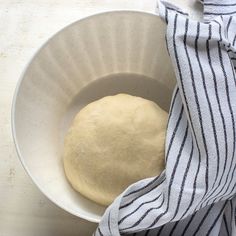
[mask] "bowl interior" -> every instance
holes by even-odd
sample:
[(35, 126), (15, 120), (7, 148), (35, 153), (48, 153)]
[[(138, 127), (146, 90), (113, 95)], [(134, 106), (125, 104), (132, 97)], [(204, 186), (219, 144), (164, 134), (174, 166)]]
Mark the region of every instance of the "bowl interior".
[(174, 76), (166, 49), (164, 35), (165, 26), (158, 16), (147, 13), (128, 11), (117, 11), (95, 15), (76, 22), (62, 30), (45, 43), (35, 55), (27, 67), (17, 88), (13, 105), (13, 134), (19, 156), (27, 171), (41, 191), (60, 207), (73, 214), (94, 222), (99, 222), (105, 208), (92, 202), (73, 190), (65, 177), (62, 161), (62, 155), (64, 135), (75, 114), (88, 103), (104, 96), (120, 93), (127, 93), (143, 97), (154, 101), (168, 111), (174, 84)]

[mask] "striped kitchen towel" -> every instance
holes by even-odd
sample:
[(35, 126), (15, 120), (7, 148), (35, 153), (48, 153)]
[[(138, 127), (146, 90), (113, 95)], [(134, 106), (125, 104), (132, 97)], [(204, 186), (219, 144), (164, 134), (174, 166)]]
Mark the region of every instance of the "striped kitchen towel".
[(116, 236), (129, 234), (134, 235), (179, 235), (203, 236), (208, 235), (236, 235), (235, 218), (236, 214), (236, 77), (236, 0), (202, 0), (204, 11), (204, 21), (200, 22), (190, 19), (187, 13), (173, 5), (163, 1), (159, 2), (160, 17), (166, 22), (167, 26), (166, 38), (167, 46), (175, 72), (177, 84), (173, 96), (169, 114), (166, 142), (166, 169), (159, 177), (142, 180), (132, 185), (123, 192), (106, 211), (101, 222), (94, 235), (99, 236)]

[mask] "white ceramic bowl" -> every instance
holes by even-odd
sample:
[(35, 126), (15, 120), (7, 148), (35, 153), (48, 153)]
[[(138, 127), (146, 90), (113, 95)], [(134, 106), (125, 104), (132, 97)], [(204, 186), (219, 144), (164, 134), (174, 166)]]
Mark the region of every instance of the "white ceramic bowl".
[(164, 38), (164, 24), (158, 16), (149, 13), (130, 11), (115, 11), (94, 15), (78, 21), (68, 26), (49, 39), (35, 54), (25, 69), (16, 89), (12, 110), (12, 127), (14, 140), (20, 160), (33, 181), (44, 194), (56, 204), (65, 210), (75, 215), (94, 222), (99, 222), (105, 208), (96, 204), (85, 198), (74, 190), (66, 180), (62, 162), (63, 137), (75, 114), (84, 106), (90, 102), (104, 96), (122, 92), (140, 96), (154, 101), (167, 110), (169, 105), (174, 84), (173, 73), (167, 53)]

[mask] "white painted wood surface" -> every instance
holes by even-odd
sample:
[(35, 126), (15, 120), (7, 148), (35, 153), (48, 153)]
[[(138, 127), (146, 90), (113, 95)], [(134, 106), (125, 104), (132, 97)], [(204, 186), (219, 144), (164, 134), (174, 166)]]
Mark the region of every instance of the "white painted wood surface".
[[(96, 225), (75, 217), (65, 212), (56, 206), (43, 195), (32, 182), (25, 172), (18, 159), (14, 146), (11, 134), (10, 116), (12, 99), (16, 84), (25, 65), (36, 50), (45, 40), (61, 28), (74, 21), (83, 17), (102, 11), (118, 9), (134, 9), (154, 12), (157, 0), (51, 0), (0, 0), (0, 236), (19, 236), (64, 235), (68, 236), (77, 235), (91, 235)], [(190, 7), (194, 5), (194, 0), (175, 0), (186, 4)]]

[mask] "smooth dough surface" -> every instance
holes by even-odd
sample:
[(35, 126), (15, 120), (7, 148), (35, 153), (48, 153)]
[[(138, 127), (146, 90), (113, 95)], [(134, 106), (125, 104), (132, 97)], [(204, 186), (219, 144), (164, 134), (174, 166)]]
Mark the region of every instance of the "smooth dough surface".
[(73, 188), (88, 198), (102, 205), (108, 205), (127, 187), (131, 184), (141, 179), (158, 175), (164, 168), (164, 146), (167, 120), (168, 114), (153, 102), (142, 98), (124, 94), (119, 94), (114, 96), (108, 96), (87, 105), (77, 114), (65, 138), (64, 151), (64, 167), (66, 175)]

